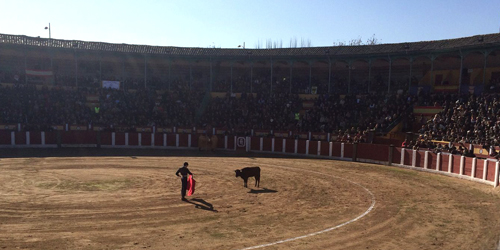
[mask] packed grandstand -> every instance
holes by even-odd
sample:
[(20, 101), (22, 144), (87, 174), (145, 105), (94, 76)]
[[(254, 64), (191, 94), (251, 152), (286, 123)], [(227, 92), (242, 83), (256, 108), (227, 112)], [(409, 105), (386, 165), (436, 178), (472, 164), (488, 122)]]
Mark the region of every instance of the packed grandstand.
[(139, 128), (182, 128), (196, 128), (210, 135), (213, 128), (223, 129), (225, 134), (252, 135), (257, 131), (268, 131), (262, 136), (273, 137), (278, 131), (293, 136), (299, 133), (328, 133), (329, 137), (316, 139), (329, 141), (389, 143), (412, 149), (427, 148), (435, 152), (446, 152), (471, 156), (480, 148), (488, 152), (484, 157), (497, 157), (500, 144), (500, 59), (497, 54), (500, 49), (500, 33), (447, 40), (394, 44), (278, 49), (225, 49), (168, 47), (116, 44), (50, 39), (0, 34), (0, 129), (22, 131), (48, 131), (69, 129), (66, 125), (101, 131), (135, 131)]

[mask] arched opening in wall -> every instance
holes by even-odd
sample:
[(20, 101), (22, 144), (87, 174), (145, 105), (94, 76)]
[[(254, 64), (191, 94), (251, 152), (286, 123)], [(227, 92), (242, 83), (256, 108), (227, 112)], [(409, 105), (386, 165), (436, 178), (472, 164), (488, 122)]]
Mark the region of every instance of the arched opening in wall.
[[(97, 53), (87, 52), (85, 53), (78, 53), (77, 60), (77, 64), (78, 86), (81, 87), (86, 87), (97, 88), (101, 87), (100, 76), (100, 71), (99, 56)], [(60, 65), (58, 61), (56, 64), (56, 60), (54, 60), (54, 69), (59, 69), (55, 72), (56, 82), (60, 81), (59, 80), (59, 72), (65, 72), (59, 70)], [(60, 59), (59, 55), (55, 59)]]
[(471, 90), (474, 89), (474, 92), (480, 93), (484, 90), (483, 80), (484, 70), (484, 66), (485, 60), (484, 53), (480, 51), (471, 51), (463, 54), (462, 72), (461, 72), (463, 88), (466, 88)]
[(431, 71), (431, 59), (427, 56), (415, 56), (411, 65), (410, 73), (411, 77), (410, 82), (411, 82), (410, 91), (411, 94), (415, 95), (422, 91), (426, 93), (431, 91), (430, 79)]
[(313, 61), (311, 70), (312, 80), (312, 89), (311, 93), (321, 94), (325, 94), (328, 93), (329, 69), (328, 71), (329, 64), (328, 60), (315, 60), (317, 61)]
[(245, 60), (246, 61), (235, 61), (233, 65), (233, 92), (238, 93), (249, 93), (250, 91), (250, 78), (251, 80), (250, 69), (251, 63)]
[(331, 80), (331, 92), (337, 94), (343, 95), (348, 94), (349, 88), (348, 84), (349, 76), (349, 64), (344, 60), (337, 60), (333, 62), (332, 61)]
[(500, 50), (494, 50), (489, 53), (486, 62), (485, 87), (484, 85), (485, 90), (489, 93), (500, 93)]
[(233, 62), (231, 61), (226, 61), (218, 59), (217, 59), (213, 61), (212, 69), (213, 73), (213, 91), (216, 92), (231, 92), (231, 67)]
[(147, 85), (149, 89), (160, 90), (168, 89), (168, 75), (169, 67), (167, 58), (160, 56), (152, 55), (148, 57), (147, 64)]
[(398, 57), (392, 59), (391, 76), (391, 92), (399, 94), (403, 94), (409, 92), (410, 74), (410, 59), (406, 57)]
[(390, 83), (391, 79), (390, 70), (390, 62), (389, 58), (376, 58), (372, 60), (372, 76), (371, 87), (372, 85), (371, 92), (378, 94), (384, 94), (390, 92)]
[(310, 83), (309, 80), (309, 63), (306, 61), (295, 61), (293, 62), (292, 73), (292, 93), (297, 94), (305, 94), (309, 92)]
[(125, 61), (123, 55), (116, 55), (106, 54), (101, 57), (100, 74), (102, 80), (115, 81), (121, 81), (121, 88), (127, 89), (131, 86), (127, 86), (125, 80), (126, 75), (125, 68)]
[(145, 63), (144, 56), (140, 55), (124, 54), (124, 70), (123, 83), (126, 89), (143, 89), (145, 81), (144, 76), (145, 78)]
[(434, 60), (431, 83), (433, 88), (434, 92), (443, 93), (459, 93), (460, 69), (460, 54), (442, 54), (436, 56)]
[(202, 60), (198, 59), (193, 59), (190, 63), (190, 73), (189, 80), (190, 90), (196, 92), (201, 92), (205, 91), (207, 86), (207, 82), (209, 82), (209, 73), (210, 75), (209, 67), (206, 66), (206, 62)]
[[(26, 51), (26, 71), (24, 71), (24, 67), (19, 73), (20, 75), (14, 79), (16, 83), (22, 83), (26, 82), (29, 84), (48, 85), (52, 85), (53, 81), (53, 77), (39, 76), (36, 72), (53, 72), (53, 54), (47, 49), (28, 48)], [(70, 65), (74, 66), (71, 69), (73, 80), (69, 82), (62, 82), (58, 85), (65, 86), (74, 86), (75, 80), (74, 76), (75, 68), (74, 58), (75, 57), (71, 56), (71, 61)], [(27, 77), (22, 80), (22, 76)]]
[(272, 89), (273, 93), (289, 93), (290, 91), (290, 87), (288, 79), (289, 73), (289, 63), (286, 61), (281, 60), (277, 61), (273, 61), (273, 68)]
[(254, 62), (253, 67), (253, 73), (251, 87), (253, 93), (263, 94), (261, 93), (269, 93), (270, 91), (270, 84), (271, 66), (270, 61), (267, 61), (259, 60)]
[(360, 60), (355, 60), (351, 62), (351, 68), (350, 66), (351, 76), (351, 92), (354, 94), (366, 94), (369, 90), (370, 85), (369, 82), (370, 71), (369, 70), (369, 63), (367, 60), (359, 59)]
[(0, 49), (0, 83), (25, 83), (25, 76), (24, 78), (25, 73), (24, 68), (25, 70), (25, 64), (24, 62), (25, 58), (22, 52), (24, 49), (16, 49), (4, 48), (3, 45)]

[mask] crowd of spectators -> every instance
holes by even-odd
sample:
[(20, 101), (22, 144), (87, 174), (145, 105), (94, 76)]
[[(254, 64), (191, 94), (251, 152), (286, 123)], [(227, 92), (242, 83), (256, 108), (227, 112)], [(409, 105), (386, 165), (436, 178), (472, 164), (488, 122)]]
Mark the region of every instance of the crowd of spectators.
[(453, 95), (442, 96), (441, 100), (437, 100), (437, 96), (431, 97), (432, 101), (437, 106), (441, 106), (443, 111), (431, 118), (422, 125), (418, 133), (432, 139), (452, 142), (457, 143), (467, 143), (486, 146), (500, 146), (500, 121), (498, 118), (500, 114), (500, 95), (487, 93), (477, 96), (472, 94), (459, 96)]
[[(131, 129), (142, 126), (174, 127), (191, 126), (194, 122), (195, 113), (205, 93), (201, 92), (194, 92), (166, 91), (162, 95), (152, 90), (141, 89), (134, 91), (127, 91), (101, 88), (93, 89), (88, 88), (68, 89), (43, 87), (39, 90), (33, 85), (20, 84), (13, 87), (0, 87), (0, 124), (22, 124), (25, 130), (51, 130), (53, 125), (68, 125), (99, 126), (113, 130), (120, 128)], [(88, 96), (98, 97), (98, 103), (88, 103)]]

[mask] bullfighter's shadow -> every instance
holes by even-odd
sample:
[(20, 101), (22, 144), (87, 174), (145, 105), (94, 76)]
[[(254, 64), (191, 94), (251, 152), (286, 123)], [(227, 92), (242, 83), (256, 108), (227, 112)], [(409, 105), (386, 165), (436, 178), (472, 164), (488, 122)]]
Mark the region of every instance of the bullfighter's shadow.
[(251, 189), (250, 190), (248, 193), (260, 194), (261, 193), (275, 193), (279, 191), (275, 190), (274, 190), (266, 188), (262, 188), (261, 190)]
[(218, 211), (214, 209), (213, 205), (211, 203), (204, 201), (206, 200), (195, 198), (194, 198), (190, 200), (185, 200), (185, 202), (190, 203), (196, 206), (194, 207), (200, 209), (214, 212), (218, 212)]

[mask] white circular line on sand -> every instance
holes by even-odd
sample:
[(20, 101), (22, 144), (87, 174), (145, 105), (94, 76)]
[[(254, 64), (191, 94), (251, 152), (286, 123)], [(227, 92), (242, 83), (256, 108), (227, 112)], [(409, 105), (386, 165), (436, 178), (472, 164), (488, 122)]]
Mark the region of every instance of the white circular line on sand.
[(344, 178), (326, 174), (319, 172), (290, 167), (273, 165), (269, 164), (260, 164), (262, 165), (266, 165), (283, 168), (294, 169), (322, 175), (326, 175), (335, 178), (343, 180), (360, 187), (366, 191), (371, 197), (371, 204), (369, 208), (363, 213), (355, 218), (341, 224), (319, 231), (304, 235), (286, 239), (273, 242), (255, 246), (239, 249), (242, 250), (246, 250), (262, 248), (275, 245), (293, 241), (314, 236), (334, 230), (349, 224), (358, 220), (362, 218), (372, 211), (376, 203), (375, 197), (371, 191), (362, 185), (360, 184)]

